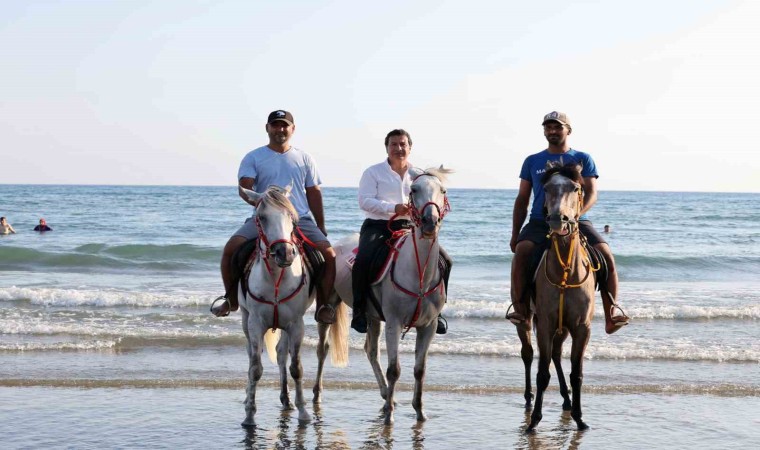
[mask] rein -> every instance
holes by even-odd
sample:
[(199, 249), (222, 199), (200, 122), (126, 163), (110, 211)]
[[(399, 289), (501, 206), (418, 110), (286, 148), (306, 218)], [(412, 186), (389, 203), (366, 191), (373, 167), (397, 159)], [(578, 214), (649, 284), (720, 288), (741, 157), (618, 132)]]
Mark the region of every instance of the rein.
[[(558, 284), (551, 280), (548, 273), (548, 263), (544, 264), (544, 273), (547, 281), (560, 290), (559, 299), (559, 319), (558, 328), (556, 334), (561, 335), (563, 327), (564, 305), (564, 298), (566, 289), (579, 288), (585, 283), (592, 272), (595, 272), (600, 269), (591, 265), (589, 256), (583, 246), (578, 244), (580, 234), (577, 228), (572, 233), (568, 252), (566, 260), (563, 260), (559, 247), (557, 235), (551, 232), (552, 243), (557, 260), (563, 271), (562, 279)], [(584, 265), (587, 269), (586, 274), (578, 284), (568, 284), (568, 279), (571, 273), (575, 272), (574, 258), (576, 246), (583, 253)]]
[[(250, 286), (246, 282), (246, 290), (248, 295), (254, 300), (260, 303), (268, 304), (274, 306), (273, 328), (273, 332), (279, 328), (279, 317), (278, 308), (279, 304), (285, 303), (296, 296), (306, 284), (306, 278), (305, 255), (303, 248), (304, 241), (313, 245), (303, 234), (301, 230), (294, 223), (294, 229), (300, 234), (301, 238), (295, 235), (295, 230), (291, 235), (292, 240), (280, 239), (269, 243), (257, 216), (256, 218), (256, 224), (260, 242), (263, 244), (264, 248), (259, 247), (256, 257), (263, 260), (268, 273), (274, 285), (274, 300), (269, 300), (265, 298), (256, 296), (250, 289)], [(281, 268), (279, 276), (275, 279), (274, 271), (269, 262), (272, 252), (271, 247), (278, 243), (283, 243), (290, 244), (295, 246), (300, 256), (302, 272), (300, 282), (293, 292), (279, 300), (279, 290), (286, 268)], [(250, 276), (250, 272), (252, 268), (252, 263), (244, 276), (246, 280)]]
[[(398, 248), (391, 246), (391, 250), (394, 254), (390, 274), (392, 284), (399, 290), (417, 300), (415, 311), (411, 320), (407, 325), (402, 334), (402, 340), (408, 331), (415, 326), (421, 312), (423, 299), (440, 288), (443, 294), (443, 271), (437, 282), (429, 290), (425, 291), (424, 280), (431, 253), (429, 251), (424, 263), (421, 263), (416, 235), (416, 230), (421, 227), (422, 213), (430, 205), (435, 206), (439, 214), (439, 223), (451, 209), (447, 196), (444, 195), (443, 209), (436, 203), (431, 201), (424, 204), (421, 209), (416, 208), (411, 192), (407, 205), (410, 211), (410, 216), (414, 225), (409, 229), (393, 231), (390, 225), (399, 214), (395, 214), (388, 220), (388, 228), (391, 232), (391, 241), (411, 234), (417, 268), (419, 287), (418, 292), (414, 292), (401, 286), (395, 279), (395, 268), (399, 250), (404, 245), (405, 240), (399, 244)], [(423, 173), (412, 178), (412, 183), (422, 176), (435, 176), (428, 173)], [(437, 234), (429, 245), (431, 249), (437, 242)]]

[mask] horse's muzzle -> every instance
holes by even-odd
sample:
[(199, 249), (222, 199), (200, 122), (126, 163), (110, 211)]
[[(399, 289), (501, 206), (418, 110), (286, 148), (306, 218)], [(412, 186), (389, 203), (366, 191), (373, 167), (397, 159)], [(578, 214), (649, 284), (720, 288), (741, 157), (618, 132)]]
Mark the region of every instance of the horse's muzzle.
[(270, 255), (274, 258), (275, 262), (279, 267), (284, 268), (291, 266), (295, 258), (296, 253), (296, 249), (294, 245), (284, 242), (279, 242), (274, 244), (270, 248)]
[(568, 234), (575, 227), (577, 223), (575, 219), (563, 214), (555, 213), (547, 216), (546, 220), (552, 232), (557, 233), (563, 235)]
[(438, 215), (431, 212), (427, 212), (422, 216), (421, 221), (421, 233), (423, 238), (430, 239), (434, 238), (437, 234), (438, 228), (442, 220)]

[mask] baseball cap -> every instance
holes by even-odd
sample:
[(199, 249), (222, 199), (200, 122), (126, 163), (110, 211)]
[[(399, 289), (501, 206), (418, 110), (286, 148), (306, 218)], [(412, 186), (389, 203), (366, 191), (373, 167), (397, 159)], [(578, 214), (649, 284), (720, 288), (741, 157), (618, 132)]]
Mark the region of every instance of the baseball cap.
[(290, 112), (282, 110), (276, 110), (269, 114), (267, 123), (270, 124), (276, 121), (282, 121), (287, 123), (290, 125), (294, 125), (294, 120), (292, 115)]
[(570, 127), (570, 122), (569, 118), (566, 113), (556, 111), (552, 111), (544, 116), (542, 124), (543, 125), (550, 121), (555, 121), (563, 125)]

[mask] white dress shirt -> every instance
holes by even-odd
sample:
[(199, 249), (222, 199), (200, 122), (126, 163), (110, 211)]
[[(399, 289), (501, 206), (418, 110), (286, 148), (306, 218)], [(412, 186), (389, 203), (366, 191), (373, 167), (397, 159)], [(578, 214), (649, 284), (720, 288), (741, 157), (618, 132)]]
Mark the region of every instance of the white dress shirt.
[[(407, 204), (412, 182), (408, 169), (402, 177), (393, 170), (387, 160), (371, 166), (364, 171), (360, 181), (358, 193), (359, 206), (364, 211), (367, 218), (379, 220), (389, 220), (395, 213), (395, 205), (400, 204)], [(396, 217), (396, 220), (409, 219), (409, 215)], [(410, 163), (408, 168), (413, 167)]]

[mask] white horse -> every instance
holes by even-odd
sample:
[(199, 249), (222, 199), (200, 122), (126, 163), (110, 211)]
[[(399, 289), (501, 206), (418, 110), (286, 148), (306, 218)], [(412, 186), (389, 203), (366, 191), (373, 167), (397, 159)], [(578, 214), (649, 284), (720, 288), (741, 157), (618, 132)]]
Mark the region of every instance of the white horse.
[[(314, 300), (314, 295), (310, 293), (310, 275), (307, 268), (300, 234), (297, 229), (298, 214), (287, 197), (289, 192), (276, 187), (270, 187), (263, 194), (240, 188), (257, 206), (255, 219), (259, 237), (252, 264), (239, 285), (238, 297), (240, 301), (243, 329), (248, 341), (249, 366), (245, 405), (246, 417), (242, 425), (248, 427), (254, 425), (256, 386), (264, 371), (261, 358), (263, 337), (266, 341), (267, 349), (271, 357), (275, 352), (273, 348), (277, 341), (276, 354), (280, 372), (281, 391), (280, 400), (285, 410), (294, 409), (289, 397), (286, 368), (287, 356), (291, 357), (290, 372), (295, 384), (296, 396), (295, 401), (299, 421), (309, 421), (311, 417), (305, 408), (302, 385), (303, 370), (300, 355), (304, 332), (303, 315)], [(278, 334), (273, 331), (283, 330), (278, 343)]]
[[(401, 335), (414, 328), (417, 334), (415, 352), (413, 405), (419, 422), (426, 420), (422, 400), (427, 354), (437, 327), (437, 318), (443, 308), (446, 298), (443, 279), (443, 273), (439, 267), (439, 250), (438, 233), (444, 216), (449, 209), (444, 183), (448, 174), (453, 171), (441, 167), (424, 170), (413, 168), (408, 172), (413, 179), (409, 205), (414, 226), (410, 232), (401, 238), (392, 255), (393, 260), (391, 268), (381, 281), (372, 286), (373, 295), (378, 299), (381, 311), (377, 311), (372, 302), (367, 301), (368, 330), (364, 347), (384, 399), (385, 424), (393, 424), (395, 386), (400, 376), (399, 345)], [(351, 268), (346, 264), (338, 263), (335, 287), (337, 295), (330, 301), (353, 304), (351, 280)], [(314, 402), (321, 400), (323, 363), (328, 351), (325, 339), (329, 325), (319, 325), (320, 339), (317, 352), (319, 364), (314, 391)], [(382, 319), (386, 322), (385, 331), (388, 357), (387, 380), (379, 363), (379, 339)], [(338, 261), (343, 261), (358, 246), (358, 234), (335, 245)]]

